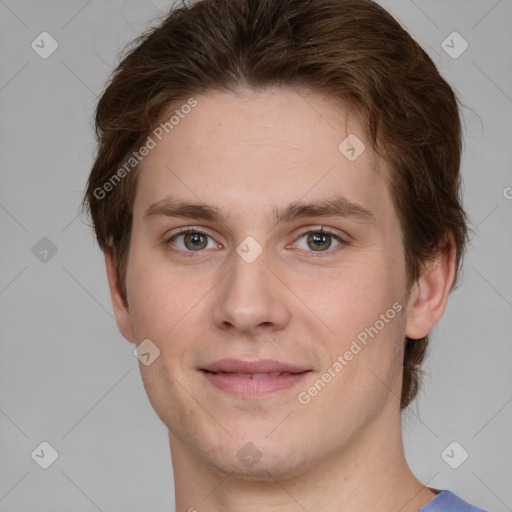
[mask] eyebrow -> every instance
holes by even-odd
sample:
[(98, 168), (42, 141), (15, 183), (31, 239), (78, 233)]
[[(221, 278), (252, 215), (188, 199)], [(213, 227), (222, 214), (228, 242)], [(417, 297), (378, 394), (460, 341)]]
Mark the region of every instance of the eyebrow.
[[(283, 210), (273, 208), (273, 217), (274, 223), (290, 222), (296, 219), (308, 217), (335, 217), (348, 218), (364, 222), (374, 222), (374, 216), (371, 212), (360, 205), (356, 204), (341, 196), (330, 199), (320, 200), (313, 202), (304, 202), (298, 201), (291, 203)], [(167, 198), (153, 204), (143, 213), (143, 220), (149, 220), (158, 216), (171, 217), (176, 217), (214, 221), (227, 222), (227, 217), (220, 208), (210, 205), (183, 201)]]

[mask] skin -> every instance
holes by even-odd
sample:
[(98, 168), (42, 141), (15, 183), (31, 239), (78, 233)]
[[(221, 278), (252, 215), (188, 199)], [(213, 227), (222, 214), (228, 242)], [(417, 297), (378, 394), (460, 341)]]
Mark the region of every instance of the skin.
[[(111, 251), (105, 253), (108, 278), (118, 326), (124, 337), (135, 344), (149, 338), (161, 352), (151, 365), (139, 367), (151, 405), (168, 428), (175, 482), (176, 510), (221, 511), (356, 511), (371, 510), (413, 512), (436, 496), (415, 478), (404, 459), (400, 421), (400, 399), (404, 335), (417, 339), (427, 334), (442, 316), (454, 275), (454, 251), (449, 249), (437, 255), (409, 291), (406, 285), (406, 269), (399, 222), (388, 187), (389, 171), (366, 141), (366, 150), (352, 163), (337, 148), (350, 132), (365, 140), (360, 121), (348, 109), (317, 94), (277, 88), (261, 92), (213, 93), (196, 97), (198, 104), (142, 161), (133, 212), (133, 228), (126, 277), (128, 307), (123, 301)], [(247, 360), (272, 359), (304, 366), (311, 370), (297, 386), (264, 396), (238, 397), (213, 387), (198, 369), (216, 360), (227, 357)], [(372, 218), (306, 217), (275, 224), (272, 213), (296, 201), (314, 202), (340, 195), (371, 212)], [(364, 330), (374, 324), (396, 302), (404, 308), (307, 404), (299, 403), (297, 394), (311, 387)], [(144, 219), (144, 213), (151, 205), (169, 197), (219, 207), (225, 216), (223, 221), (157, 215)], [(252, 236), (264, 251), (249, 264), (235, 250), (247, 236)], [(179, 228), (191, 227), (209, 236), (207, 246), (199, 251), (183, 235), (172, 239)], [(327, 237), (326, 248), (318, 252), (307, 237), (323, 228), (346, 242)], [(262, 457), (251, 466), (236, 454), (251, 442)]]

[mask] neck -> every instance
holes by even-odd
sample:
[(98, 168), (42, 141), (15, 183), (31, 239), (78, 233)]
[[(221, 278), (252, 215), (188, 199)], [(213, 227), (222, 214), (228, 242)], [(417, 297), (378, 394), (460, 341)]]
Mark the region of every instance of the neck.
[(263, 510), (271, 512), (288, 512), (300, 510), (314, 510), (318, 512), (360, 512), (366, 510), (378, 510), (382, 512), (415, 512), (434, 497), (435, 493), (416, 479), (408, 466), (404, 456), (399, 415), (392, 421), (385, 417), (375, 420), (374, 424), (351, 443), (315, 464), (304, 464), (302, 472), (286, 478), (275, 477), (269, 473), (268, 479), (262, 480), (243, 479), (233, 473), (225, 474), (208, 465), (194, 454), (177, 438), (169, 433), (175, 485), (176, 511), (203, 512), (259, 512)]

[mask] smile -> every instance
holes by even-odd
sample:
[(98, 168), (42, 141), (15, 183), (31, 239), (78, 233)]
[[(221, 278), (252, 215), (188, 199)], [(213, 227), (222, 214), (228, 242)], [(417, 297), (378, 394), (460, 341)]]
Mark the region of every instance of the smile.
[(292, 388), (304, 379), (311, 371), (301, 367), (284, 364), (268, 360), (249, 362), (233, 360), (222, 360), (200, 370), (209, 383), (219, 390), (236, 396), (256, 398)]

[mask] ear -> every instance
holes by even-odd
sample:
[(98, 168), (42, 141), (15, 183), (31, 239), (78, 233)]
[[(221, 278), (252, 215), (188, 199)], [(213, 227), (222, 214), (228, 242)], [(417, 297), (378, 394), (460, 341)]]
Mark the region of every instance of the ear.
[(107, 248), (104, 252), (108, 280), (112, 302), (118, 328), (125, 339), (131, 342), (135, 342), (135, 338), (133, 334), (130, 315), (126, 300), (122, 293), (115, 266), (115, 258), (113, 248)]
[(413, 339), (420, 339), (427, 335), (441, 318), (446, 308), (449, 293), (454, 280), (456, 265), (456, 248), (451, 236), (437, 252), (434, 260), (425, 263), (423, 272), (411, 289), (408, 305), (406, 329), (406, 337)]

